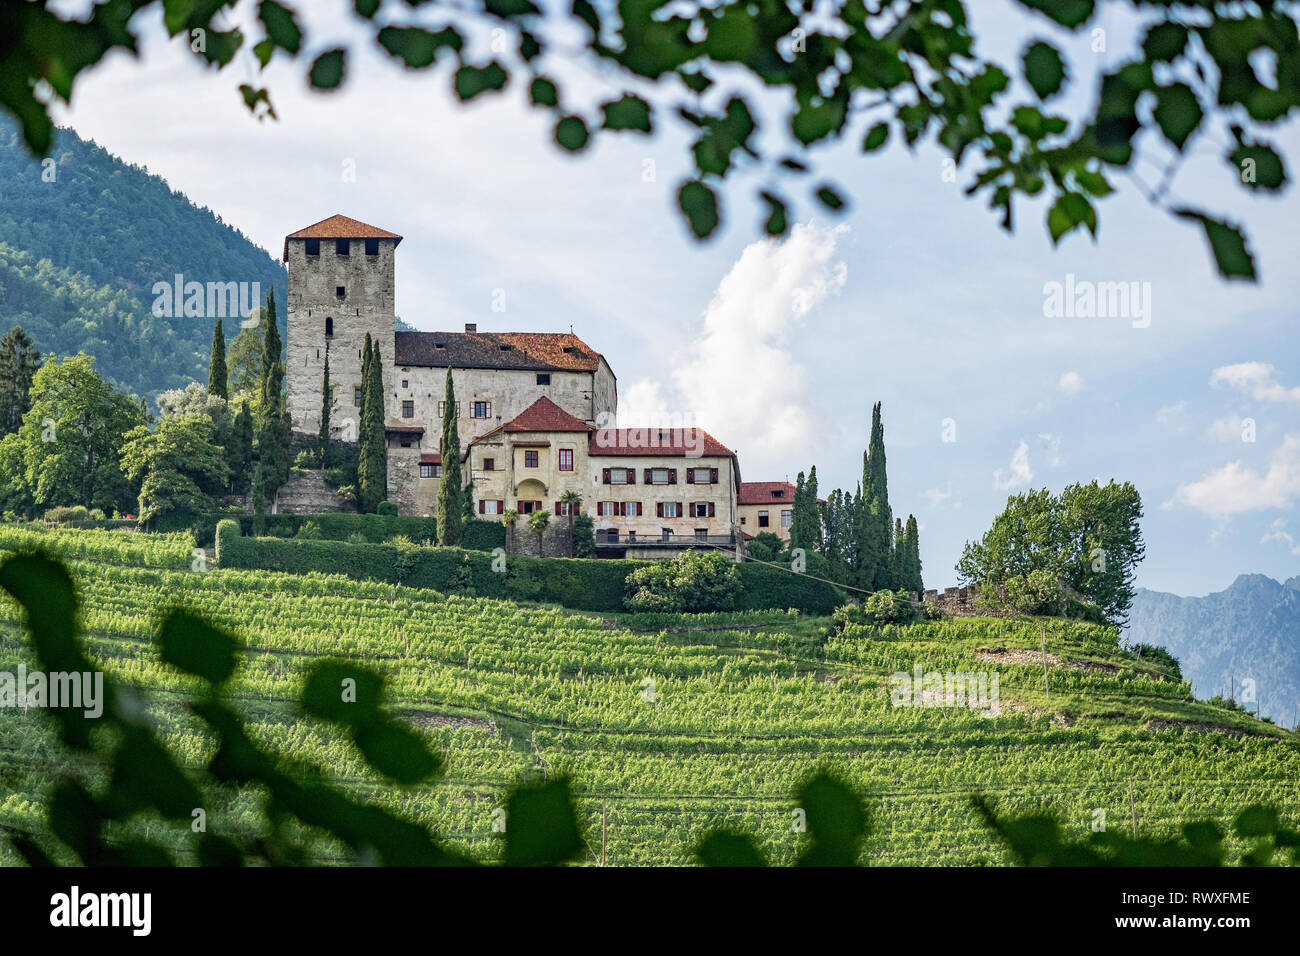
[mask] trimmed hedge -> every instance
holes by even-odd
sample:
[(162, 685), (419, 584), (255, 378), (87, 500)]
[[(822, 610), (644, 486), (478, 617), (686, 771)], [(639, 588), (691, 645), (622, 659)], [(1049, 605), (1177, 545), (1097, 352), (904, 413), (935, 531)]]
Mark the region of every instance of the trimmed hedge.
[[(481, 551), (453, 548), (401, 546), (298, 539), (252, 538), (237, 534), (235, 522), (223, 522), (217, 548), (220, 566), (301, 574), (314, 572), (340, 574), (359, 580), (374, 580), (465, 595), (554, 604), (582, 610), (623, 611), (627, 575), (649, 562), (623, 560), (510, 557), (504, 573), (493, 570), (494, 556)], [(838, 588), (752, 563), (739, 565), (742, 583), (738, 609), (795, 608), (806, 613), (829, 614), (842, 600)]]
[[(359, 534), (369, 543), (382, 543), (396, 535), (404, 535), (415, 543), (437, 540), (437, 518), (409, 516), (345, 513), (322, 513), (312, 515), (282, 514), (264, 516), (266, 535), (278, 538), (293, 538), (304, 524), (310, 521), (320, 530), (320, 539), (328, 541), (347, 541), (353, 534)], [(150, 530), (160, 532), (193, 531), (198, 546), (206, 547), (214, 544), (217, 522), (228, 519), (238, 522), (242, 535), (252, 535), (254, 516), (243, 513), (217, 513), (201, 514), (177, 512), (158, 516), (151, 521)], [(506, 529), (497, 522), (475, 520), (466, 526), (462, 545), (465, 549), (487, 551), (506, 545)]]

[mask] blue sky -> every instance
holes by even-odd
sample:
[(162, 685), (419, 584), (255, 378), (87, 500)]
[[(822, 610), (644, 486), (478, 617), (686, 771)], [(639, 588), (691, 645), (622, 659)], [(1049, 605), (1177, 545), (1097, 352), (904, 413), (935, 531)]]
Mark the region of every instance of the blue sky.
[[(272, 65), (265, 75), (280, 119), (257, 123), (244, 109), (235, 87), (257, 75), (244, 61), (215, 76), (162, 34), (156, 12), (137, 21), (144, 35), (140, 63), (118, 55), (83, 78), (62, 121), (129, 161), (145, 166), (277, 255), (284, 234), (338, 212), (399, 232), (397, 313), (419, 329), (573, 330), (606, 355), (619, 379), (621, 402), (631, 418), (665, 414), (692, 418), (738, 452), (746, 480), (785, 479), (816, 463), (823, 493), (858, 479), (874, 400), (883, 401), (892, 506), (919, 518), (926, 585), (951, 585), (962, 543), (983, 533), (1009, 492), (1101, 478), (1133, 481), (1144, 497), (1147, 553), (1138, 584), (1188, 595), (1221, 589), (1245, 571), (1285, 578), (1300, 570), (1300, 363), (1295, 190), (1269, 199), (1245, 195), (1221, 155), (1226, 133), (1211, 128), (1180, 168), (1170, 193), (1246, 225), (1262, 280), (1254, 285), (1219, 281), (1199, 232), (1144, 202), (1130, 177), (1112, 177), (1118, 193), (1102, 203), (1099, 242), (1073, 235), (1054, 250), (1044, 231), (1042, 205), (1020, 204), (1013, 236), (1002, 231), (982, 200), (964, 197), (975, 156), (946, 182), (938, 151), (897, 146), (863, 159), (854, 140), (815, 151), (816, 183), (833, 179), (852, 197), (848, 214), (833, 218), (807, 201), (803, 183), (783, 183), (800, 203), (795, 234), (781, 246), (759, 240), (761, 171), (727, 186), (724, 226), (708, 245), (692, 242), (674, 208), (674, 192), (688, 172), (686, 135), (669, 122), (652, 138), (604, 136), (577, 158), (560, 154), (550, 143), (549, 121), (527, 108), (522, 84), (466, 109), (453, 102), (446, 73), (407, 74), (376, 54), (360, 54), (343, 93), (308, 94), (300, 66)], [(1072, 90), (1057, 108), (1072, 116), (1090, 104), (1098, 71), (1119, 60), (1140, 34), (1123, 9), (1109, 3), (1101, 21), (1107, 50), (1094, 52), (1092, 34), (1071, 38), (1000, 0), (970, 4), (980, 53), (1017, 74), (1018, 53), (1032, 37), (1052, 38), (1069, 53)], [(1045, 285), (1077, 281), (1150, 283), (1150, 319), (1046, 317)], [(617, 91), (601, 74), (554, 66), (578, 104), (592, 106)], [(1168, 156), (1159, 143), (1143, 140), (1135, 175), (1150, 185)], [(1300, 139), (1290, 124), (1267, 134), (1290, 157), (1300, 156)], [(305, 18), (333, 40), (350, 35), (347, 18)], [(766, 123), (762, 141), (777, 150), (784, 135)], [(1242, 441), (1242, 418), (1254, 420), (1254, 441)], [(942, 441), (945, 418), (954, 422), (956, 441)], [(504, 290), (505, 313), (492, 311), (496, 290)]]

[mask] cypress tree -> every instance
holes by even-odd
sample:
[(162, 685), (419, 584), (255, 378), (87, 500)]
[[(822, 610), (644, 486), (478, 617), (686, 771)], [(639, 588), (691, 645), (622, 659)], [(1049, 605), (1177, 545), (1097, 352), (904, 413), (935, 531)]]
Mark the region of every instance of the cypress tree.
[(818, 500), (818, 487), (815, 464), (810, 469), (804, 490), (805, 494), (803, 525), (805, 529), (804, 539), (806, 543), (802, 546), (810, 550), (821, 550), (823, 546), (822, 523), (821, 507)]
[(242, 493), (248, 489), (248, 473), (253, 459), (253, 427), (252, 418), (246, 402), (241, 402), (235, 416), (232, 429), (231, 446), (228, 450), (228, 457), (231, 468), (231, 489), (233, 493)]
[(289, 468), (289, 429), (284, 413), (282, 392), (284, 375), (273, 290), (268, 292), (265, 318), (264, 349), (262, 359), (261, 412), (258, 435), (259, 480), (264, 497), (270, 498), (287, 481)]
[(437, 497), (437, 528), (438, 544), (446, 546), (458, 545), (462, 539), (463, 498), (460, 463), (458, 426), (452, 370), (449, 366), (447, 371), (441, 441), (442, 474)]
[(909, 514), (906, 526), (907, 550), (907, 582), (906, 586), (920, 596), (924, 590), (921, 561), (919, 551), (919, 538), (918, 527), (915, 517)]
[(328, 464), (330, 445), (331, 390), (329, 355), (329, 345), (327, 341), (325, 355), (323, 375), (321, 415), (320, 426), (318, 438), (318, 457), (321, 467), (325, 468)]
[(866, 513), (864, 517), (865, 531), (867, 537), (866, 548), (870, 555), (868, 562), (870, 569), (867, 587), (873, 590), (887, 589), (895, 586), (891, 567), (894, 525), (888, 497), (881, 403), (877, 402), (873, 407), (871, 438), (868, 450), (864, 455), (863, 496)]
[(34, 347), (34, 342), (20, 326), (14, 326), (0, 341), (0, 435), (6, 435), (16, 431), (21, 424), (23, 416), (31, 408), (30, 391), (34, 375), (40, 364), (40, 353)]
[(359, 426), (358, 503), (361, 511), (372, 513), (386, 496), (386, 436), (384, 416), (384, 400), (381, 363), (377, 343), (373, 343), (368, 332), (363, 347), (362, 403)]
[(212, 341), (209, 372), (208, 393), (228, 400), (229, 395), (228, 384), (228, 374), (226, 356), (226, 347), (222, 319), (218, 318), (215, 323)]
[(790, 549), (806, 547), (803, 541), (805, 531), (803, 521), (805, 486), (805, 474), (801, 471), (797, 476), (792, 506), (792, 520), (789, 533), (789, 545)]

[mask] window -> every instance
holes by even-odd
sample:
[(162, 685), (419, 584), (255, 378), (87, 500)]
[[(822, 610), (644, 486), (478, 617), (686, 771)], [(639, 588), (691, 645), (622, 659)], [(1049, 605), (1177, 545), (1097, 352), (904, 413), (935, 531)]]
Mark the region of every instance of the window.
[(718, 483), (718, 469), (714, 468), (693, 468), (687, 470), (687, 482), (693, 484), (714, 484)]
[(307, 256), (319, 256), (320, 252), (320, 239), (307, 239), (305, 242), (305, 252)]
[(404, 400), (402, 403), (402, 418), (413, 418), (414, 414), (414, 404), (413, 400)]
[(336, 298), (341, 299), (339, 300), (346, 298), (345, 286), (336, 286)]
[(696, 502), (691, 505), (690, 513), (692, 517), (714, 517), (716, 505), (714, 503), (702, 502)]
[(635, 483), (635, 470), (626, 468), (609, 468), (603, 470), (603, 483), (619, 485)]
[(524, 466), (527, 468), (537, 468), (539, 461), (539, 455), (537, 450), (526, 450), (524, 457)]
[(561, 448), (558, 452), (558, 471), (574, 471), (573, 453), (573, 449), (565, 448)]
[(494, 458), (488, 457), (483, 459), (483, 471), (495, 471), (495, 463)]
[(560, 500), (555, 502), (553, 513), (557, 516), (563, 516), (567, 517), (571, 512), (572, 507), (571, 503)]
[(354, 387), (354, 407), (361, 407), (362, 403), (362, 391), (361, 387)]
[(333, 322), (332, 316), (325, 319), (325, 336), (328, 338), (332, 337), (334, 333)]
[(706, 539), (708, 535), (708, 528), (695, 528), (695, 537), (698, 539)]
[(422, 479), (431, 478), (441, 478), (442, 474), (442, 466), (439, 464), (422, 463), (420, 466), (420, 476)]
[(409, 388), (409, 383), (407, 379), (403, 379), (401, 382), (401, 387), (404, 389)]
[[(439, 404), (438, 414), (440, 418), (444, 417), (446, 409), (446, 401), (440, 401)], [(459, 418), (461, 414), (461, 404), (459, 401), (455, 403), (455, 415)]]
[(767, 511), (758, 511), (758, 527), (769, 527), (769, 516)]
[(365, 255), (370, 256), (378, 256), (379, 252), (379, 238), (368, 238), (364, 240)]
[(338, 239), (336, 242), (336, 255), (341, 256), (350, 256), (350, 241), (346, 239)]
[(472, 417), (478, 419), (488, 418), (490, 414), (490, 403), (486, 401), (474, 401), (472, 408)]
[(521, 501), (517, 502), (519, 512), (524, 515), (528, 515), (541, 510), (542, 506), (542, 501)]
[(783, 509), (781, 512), (781, 526), (784, 528), (788, 528), (792, 526), (792, 510), (788, 509)]
[(617, 507), (618, 503), (613, 501), (602, 501), (597, 503), (597, 512), (598, 516), (607, 517), (615, 516), (617, 512)]
[(658, 468), (653, 468), (649, 469), (645, 469), (645, 480), (646, 484), (663, 485), (677, 484), (677, 474), (676, 469)]
[(661, 530), (661, 540), (667, 542), (671, 540), (673, 536), (673, 529), (665, 528)]
[(740, 525), (745, 525), (746, 523), (746, 517), (742, 516), (741, 516), (739, 520)]
[(480, 500), (479, 505), (479, 510), (480, 514), (497, 515), (503, 513), (503, 502), (498, 500)]
[(549, 373), (538, 373), (536, 376), (536, 385), (549, 385), (551, 377)]
[(660, 502), (657, 506), (657, 516), (664, 518), (675, 518), (680, 516), (680, 511), (681, 505), (677, 502)]

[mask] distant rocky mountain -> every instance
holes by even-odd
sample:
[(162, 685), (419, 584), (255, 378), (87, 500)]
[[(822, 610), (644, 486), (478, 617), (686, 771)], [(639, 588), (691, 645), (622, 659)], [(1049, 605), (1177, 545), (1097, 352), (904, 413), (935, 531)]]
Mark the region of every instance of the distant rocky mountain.
[[(1249, 709), (1291, 728), (1300, 702), (1300, 574), (1282, 583), (1260, 574), (1242, 574), (1225, 590), (1202, 597), (1187, 597), (1144, 589), (1136, 591), (1127, 635), (1130, 642), (1164, 646), (1180, 660), (1184, 676), (1192, 681), (1196, 697), (1232, 696)], [(1255, 703), (1244, 701), (1249, 681), (1253, 681)]]
[[(177, 275), (205, 286), (228, 283), (243, 284), (250, 296), (256, 282), (261, 297), (274, 286), (279, 303), (285, 302), (286, 272), (279, 260), (207, 208), (198, 207), (159, 176), (113, 155), (69, 129), (59, 129), (48, 158), (31, 157), (11, 120), (0, 118), (0, 335), (16, 323), (27, 329), (41, 353), (74, 354), (81, 349), (97, 358), (97, 369), (124, 388), (151, 399), (160, 391), (193, 380), (206, 381), (214, 314), (188, 307), (154, 315), (157, 283), (175, 284)], [(225, 319), (227, 342), (238, 332), (237, 320)]]

